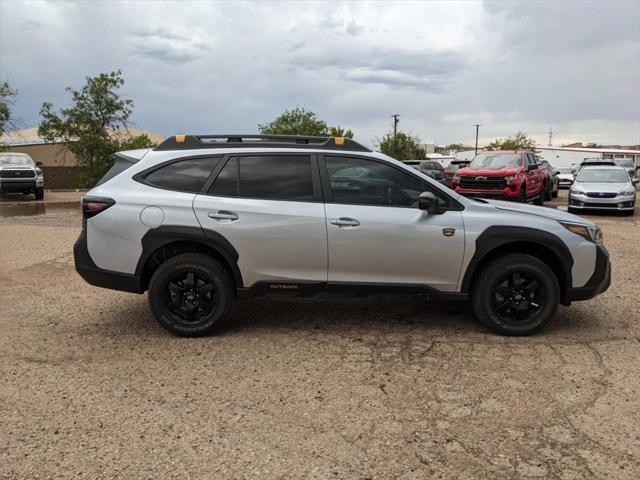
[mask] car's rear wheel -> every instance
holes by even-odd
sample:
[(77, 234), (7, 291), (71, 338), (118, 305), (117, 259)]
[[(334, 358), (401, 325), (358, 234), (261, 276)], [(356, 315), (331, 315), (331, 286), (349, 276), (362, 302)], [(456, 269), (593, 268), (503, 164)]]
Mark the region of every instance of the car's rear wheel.
[(38, 200), (43, 200), (44, 198), (44, 188), (42, 187), (40, 187), (35, 189), (35, 199)]
[(217, 260), (205, 254), (199, 253), (184, 253), (173, 257), (164, 262), (155, 272), (150, 281), (148, 293), (150, 305), (155, 317), (164, 328), (178, 335), (191, 337), (208, 335), (221, 327), (230, 318), (233, 304), (235, 298), (233, 281), (228, 269)]
[(534, 204), (539, 206), (543, 206), (544, 204), (545, 199), (546, 195), (546, 187), (545, 187), (534, 200)]
[(545, 189), (544, 198), (545, 201), (550, 201), (552, 200), (553, 192), (552, 193), (553, 187), (553, 183), (551, 182), (552, 183), (547, 183), (547, 185)]
[(505, 255), (494, 260), (484, 268), (474, 283), (472, 295), (472, 305), (477, 318), (485, 325), (493, 331), (500, 334), (516, 336), (529, 335), (541, 329), (554, 315), (560, 299), (560, 289), (558, 281), (554, 273), (548, 265), (536, 257), (525, 254), (515, 253)]

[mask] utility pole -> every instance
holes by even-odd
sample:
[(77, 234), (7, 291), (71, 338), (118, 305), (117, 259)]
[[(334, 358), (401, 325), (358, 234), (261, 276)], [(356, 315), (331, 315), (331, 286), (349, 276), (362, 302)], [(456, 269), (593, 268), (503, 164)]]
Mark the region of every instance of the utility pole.
[(475, 124), (476, 129), (475, 148), (475, 155), (477, 155), (478, 151), (478, 141), (479, 127), (483, 125), (481, 124)]
[(552, 145), (552, 137), (553, 133), (552, 128), (550, 128), (549, 133), (549, 137), (548, 146), (551, 147)]
[(399, 122), (399, 114), (395, 114), (390, 116), (395, 120), (393, 120), (394, 124), (393, 123), (394, 134), (394, 138), (397, 134), (397, 126)]

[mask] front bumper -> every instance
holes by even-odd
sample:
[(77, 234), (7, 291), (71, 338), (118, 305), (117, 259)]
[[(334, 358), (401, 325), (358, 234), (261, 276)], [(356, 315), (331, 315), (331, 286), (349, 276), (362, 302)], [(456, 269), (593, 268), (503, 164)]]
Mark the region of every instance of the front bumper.
[(35, 190), (35, 188), (42, 185), (41, 181), (39, 186), (35, 178), (31, 179), (10, 180), (4, 179), (0, 180), (0, 191), (9, 193), (20, 192), (26, 192)]
[(573, 301), (580, 301), (590, 299), (604, 292), (609, 288), (611, 281), (611, 265), (608, 252), (604, 245), (598, 244), (596, 247), (596, 262), (594, 271), (591, 277), (583, 287), (569, 288), (564, 297), (562, 303), (567, 304)]
[(458, 193), (465, 196), (468, 196), (484, 198), (518, 199), (520, 193), (518, 185), (513, 188), (508, 186), (503, 189), (478, 189), (464, 188), (457, 186), (452, 189)]
[(569, 196), (569, 206), (573, 209), (594, 209), (616, 211), (627, 211), (635, 209), (635, 195), (621, 196), (610, 198), (601, 198), (587, 197), (589, 196), (570, 193)]
[(83, 229), (79, 237), (74, 245), (74, 258), (76, 270), (83, 279), (88, 283), (95, 286), (134, 293), (143, 293), (142, 283), (140, 278), (134, 275), (111, 271), (99, 268), (93, 261), (89, 253), (87, 246), (87, 238), (86, 229)]

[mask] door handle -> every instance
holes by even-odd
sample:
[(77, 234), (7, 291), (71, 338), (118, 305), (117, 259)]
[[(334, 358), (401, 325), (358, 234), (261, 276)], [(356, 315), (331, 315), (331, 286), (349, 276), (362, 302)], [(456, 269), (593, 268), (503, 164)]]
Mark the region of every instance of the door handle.
[(360, 225), (359, 221), (352, 218), (342, 217), (338, 219), (330, 219), (330, 223), (337, 226), (341, 227), (343, 226), (356, 227)]
[(239, 215), (235, 212), (224, 210), (214, 210), (216, 211), (209, 212), (208, 215), (209, 218), (217, 220), (228, 220), (233, 221), (239, 219)]

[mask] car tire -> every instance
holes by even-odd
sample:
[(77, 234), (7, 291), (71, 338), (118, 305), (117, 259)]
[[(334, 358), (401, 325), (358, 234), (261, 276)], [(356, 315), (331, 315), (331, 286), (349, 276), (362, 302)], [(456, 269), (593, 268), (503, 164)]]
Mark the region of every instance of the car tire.
[(554, 186), (553, 190), (552, 188), (552, 198), (557, 198), (559, 194), (559, 186), (557, 183)]
[(558, 280), (550, 267), (539, 258), (526, 254), (514, 253), (504, 255), (490, 262), (480, 273), (474, 282), (471, 299), (473, 311), (480, 322), (496, 333), (512, 336), (523, 336), (532, 334), (539, 330), (555, 315), (560, 299), (560, 288)]
[(170, 258), (160, 265), (151, 278), (148, 291), (149, 302), (154, 316), (163, 327), (175, 334), (187, 337), (195, 337), (208, 335), (219, 329), (230, 319), (235, 297), (235, 288), (232, 276), (228, 270), (222, 263), (208, 255), (194, 252), (180, 254)]
[(43, 200), (44, 198), (44, 188), (42, 187), (40, 187), (35, 189), (35, 199), (38, 200)]
[(552, 184), (548, 184), (546, 188), (545, 187), (544, 197), (544, 201), (551, 201), (553, 196), (552, 189), (553, 189)]
[(544, 204), (545, 199), (546, 195), (546, 188), (538, 194), (535, 198), (534, 200), (534, 204), (539, 206), (543, 206)]
[(526, 189), (525, 188), (521, 188), (520, 193), (518, 197), (518, 202), (521, 203), (527, 203)]

